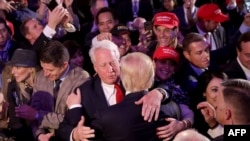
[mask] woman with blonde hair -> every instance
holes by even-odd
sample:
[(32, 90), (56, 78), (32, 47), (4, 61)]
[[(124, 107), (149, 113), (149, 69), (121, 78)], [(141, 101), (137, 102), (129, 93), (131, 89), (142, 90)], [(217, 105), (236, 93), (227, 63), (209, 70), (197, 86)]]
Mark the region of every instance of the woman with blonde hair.
[[(9, 83), (7, 91), (7, 100), (9, 103), (9, 107), (8, 109), (10, 122), (9, 120), (9, 128), (10, 130), (9, 135), (15, 137), (16, 141), (23, 141), (25, 140), (32, 141), (34, 140), (29, 122), (36, 118), (32, 117), (34, 110), (28, 106), (26, 105), (30, 105), (31, 98), (33, 91), (33, 86), (35, 78), (36, 73), (39, 69), (38, 65), (36, 64), (38, 63), (36, 53), (35, 51), (24, 49), (17, 49), (14, 53), (12, 59), (7, 63), (12, 67), (11, 72), (12, 74), (14, 79)], [(19, 108), (22, 107), (22, 109), (27, 109), (20, 112)], [(27, 120), (25, 119), (29, 119), (29, 121)]]

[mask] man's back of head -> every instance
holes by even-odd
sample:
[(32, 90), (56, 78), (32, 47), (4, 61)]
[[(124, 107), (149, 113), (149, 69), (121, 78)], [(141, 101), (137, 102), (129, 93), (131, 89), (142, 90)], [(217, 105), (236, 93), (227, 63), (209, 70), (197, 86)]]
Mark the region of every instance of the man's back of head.
[(237, 125), (246, 124), (250, 124), (250, 112), (249, 114), (248, 109), (250, 106), (250, 102), (249, 104), (250, 98), (250, 81), (242, 79), (230, 79), (222, 83), (222, 85), (224, 88), (222, 92), (223, 98), (227, 109), (225, 109), (227, 112), (229, 116), (228, 120), (226, 124), (239, 124)]
[(209, 139), (197, 131), (193, 129), (188, 129), (183, 131), (182, 131), (178, 133), (175, 137), (173, 141), (210, 141)]

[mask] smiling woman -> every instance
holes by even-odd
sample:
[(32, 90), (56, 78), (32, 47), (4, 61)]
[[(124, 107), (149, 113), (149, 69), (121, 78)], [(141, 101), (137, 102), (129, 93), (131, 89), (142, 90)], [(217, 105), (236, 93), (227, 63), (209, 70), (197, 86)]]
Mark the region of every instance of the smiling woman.
[(196, 93), (191, 96), (191, 103), (194, 110), (195, 116), (194, 125), (193, 127), (197, 129), (200, 132), (204, 134), (206, 134), (208, 129), (213, 127), (217, 125), (216, 119), (212, 118), (206, 123), (203, 116), (200, 108), (198, 109), (196, 108), (199, 103), (205, 101), (209, 103), (213, 108), (216, 102), (217, 98), (217, 97), (221, 91), (222, 87), (221, 88), (221, 83), (227, 80), (227, 75), (224, 73), (220, 71), (206, 70), (200, 76), (198, 80)]
[[(24, 119), (19, 117), (20, 116), (18, 112), (16, 110), (17, 107), (21, 107), (30, 103), (31, 97), (33, 90), (33, 84), (35, 77), (36, 72), (38, 71), (37, 58), (36, 53), (30, 50), (22, 49), (17, 49), (14, 53), (12, 59), (6, 64), (12, 67), (11, 73), (13, 74), (13, 80), (9, 83), (7, 93), (7, 99), (9, 103), (9, 124), (10, 132), (9, 134), (14, 137), (18, 140), (28, 140), (33, 141), (34, 139), (32, 135), (32, 131), (30, 126), (28, 125), (29, 121), (25, 121)], [(24, 113), (28, 115), (32, 118), (32, 113), (31, 111), (26, 109)], [(31, 135), (29, 136), (24, 136), (26, 135)]]

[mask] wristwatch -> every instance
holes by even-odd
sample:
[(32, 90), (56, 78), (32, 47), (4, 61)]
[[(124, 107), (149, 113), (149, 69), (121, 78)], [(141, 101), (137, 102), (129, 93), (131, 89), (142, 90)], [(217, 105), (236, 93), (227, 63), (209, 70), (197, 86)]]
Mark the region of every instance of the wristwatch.
[(158, 90), (163, 96), (162, 101), (166, 101), (165, 100), (170, 98), (170, 95), (169, 94), (165, 89), (161, 88), (156, 88), (156, 90)]

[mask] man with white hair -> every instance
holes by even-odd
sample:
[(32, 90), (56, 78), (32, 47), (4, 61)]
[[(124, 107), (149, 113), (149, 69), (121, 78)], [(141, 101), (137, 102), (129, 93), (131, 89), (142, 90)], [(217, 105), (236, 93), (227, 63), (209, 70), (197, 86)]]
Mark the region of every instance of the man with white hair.
[[(119, 62), (120, 56), (117, 46), (112, 42), (108, 40), (102, 40), (94, 44), (90, 50), (89, 54), (95, 70), (97, 74), (91, 79), (79, 87), (79, 90), (77, 90), (77, 94), (72, 94), (68, 97), (67, 104), (69, 109), (66, 114), (62, 123), (59, 128), (58, 133), (62, 140), (82, 140), (94, 137), (94, 130), (88, 127), (93, 119), (96, 111), (100, 111), (107, 110), (109, 106), (113, 105), (118, 103), (121, 98), (121, 93), (123, 90), (120, 85), (120, 79), (119, 81), (120, 71), (120, 66)], [(154, 120), (158, 120), (158, 115), (160, 108), (161, 101), (168, 97), (165, 90), (160, 88), (156, 88), (148, 93), (135, 103), (139, 104), (143, 103), (142, 110), (142, 115), (146, 121), (151, 121), (155, 112)], [(77, 98), (81, 93), (81, 100)], [(80, 118), (83, 114), (85, 120)]]

